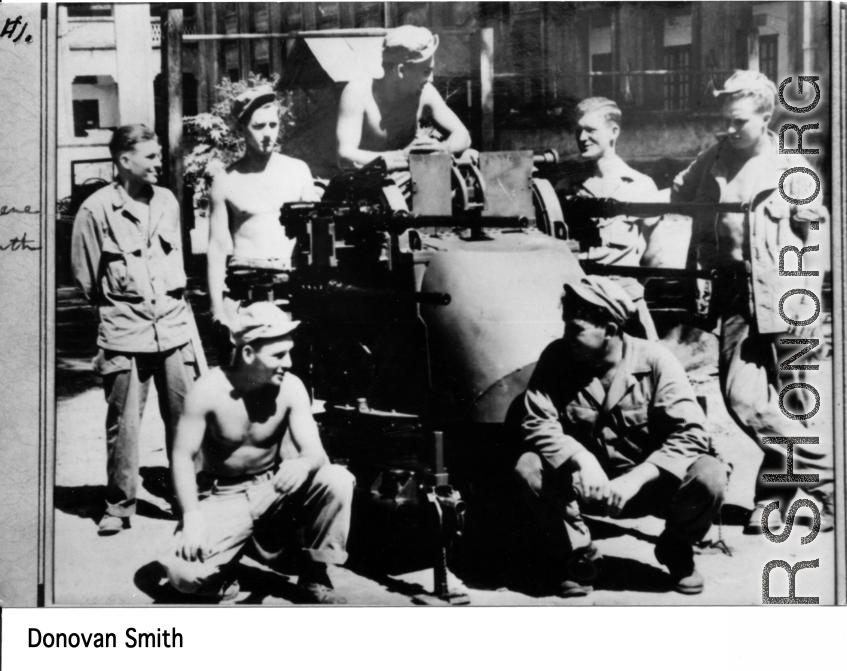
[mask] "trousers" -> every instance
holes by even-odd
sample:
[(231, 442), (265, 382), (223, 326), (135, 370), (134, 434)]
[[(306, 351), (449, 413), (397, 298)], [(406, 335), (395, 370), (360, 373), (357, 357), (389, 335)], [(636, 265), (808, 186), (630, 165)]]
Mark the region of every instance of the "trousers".
[[(723, 502), (728, 476), (728, 467), (715, 457), (703, 455), (691, 465), (682, 481), (663, 470), (658, 479), (646, 485), (624, 505), (621, 517), (632, 518), (654, 515), (667, 520), (663, 537), (689, 546), (704, 538)], [(566, 562), (575, 550), (589, 547), (592, 539), (582, 514), (603, 514), (603, 510), (580, 501), (574, 488), (572, 474), (563, 467), (554, 469), (536, 453), (529, 452), (522, 455), (516, 467), (519, 485), (534, 516), (539, 523), (555, 561)]]
[(117, 370), (103, 374), (103, 383), (108, 406), (106, 422), (107, 456), (107, 491), (106, 498), (107, 514), (118, 517), (128, 517), (135, 513), (139, 463), (139, 438), (141, 422), (151, 381), (156, 385), (159, 408), (165, 427), (165, 444), (169, 464), (178, 420), (183, 410), (184, 400), (196, 376), (197, 370), (189, 345), (160, 353), (122, 354), (110, 358), (106, 364), (101, 362), (100, 368)]
[[(810, 434), (801, 423), (783, 414), (779, 406), (778, 339), (786, 334), (758, 334), (752, 323), (744, 294), (740, 292), (725, 300), (727, 307), (721, 315), (719, 367), (719, 376), (722, 394), (729, 414), (743, 431), (752, 438), (764, 452), (764, 457), (757, 479), (754, 497), (756, 503), (776, 499), (782, 500), (782, 510), (799, 489), (790, 483), (763, 483), (761, 476), (766, 473), (786, 473), (786, 444), (763, 444), (762, 437), (775, 437), (806, 436)], [(831, 493), (834, 487), (832, 446), (825, 439), (817, 444), (794, 444), (793, 449), (793, 466), (795, 474), (817, 473), (820, 479), (817, 483), (804, 484), (803, 488), (810, 493), (819, 492), (825, 495)]]
[(176, 556), (180, 531), (176, 535), (173, 549), (161, 562), (165, 568), (170, 582), (175, 588), (184, 593), (212, 593), (218, 588), (243, 554), (246, 543), (252, 539), (260, 556), (269, 562), (278, 557), (298, 527), (304, 527), (304, 556), (309, 561), (342, 565), (347, 559), (346, 544), (349, 531), (355, 478), (343, 466), (325, 465), (310, 477), (296, 493), (289, 495), (281, 494), (273, 487), (273, 470), (232, 483), (222, 483), (201, 474), (201, 482), (200, 509), (208, 528), (210, 553), (203, 561), (188, 561)]

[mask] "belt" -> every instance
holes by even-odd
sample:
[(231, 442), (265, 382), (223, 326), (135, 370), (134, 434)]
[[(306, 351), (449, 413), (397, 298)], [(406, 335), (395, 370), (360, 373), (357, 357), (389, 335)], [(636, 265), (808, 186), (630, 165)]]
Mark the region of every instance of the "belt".
[(752, 267), (749, 261), (743, 261), (732, 265), (719, 267), (711, 270), (712, 279), (722, 281), (732, 281), (745, 280), (752, 275)]
[(259, 482), (271, 479), (274, 474), (274, 469), (271, 467), (263, 471), (258, 473), (234, 476), (217, 476), (204, 472), (200, 472), (200, 478), (204, 484), (210, 487), (216, 486), (221, 487), (232, 486), (242, 484), (249, 482)]

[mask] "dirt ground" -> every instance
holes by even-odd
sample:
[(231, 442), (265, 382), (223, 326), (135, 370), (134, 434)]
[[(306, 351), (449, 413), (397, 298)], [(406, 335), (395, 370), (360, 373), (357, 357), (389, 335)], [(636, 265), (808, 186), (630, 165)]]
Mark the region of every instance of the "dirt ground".
[[(94, 331), (73, 291), (60, 290), (57, 325), (58, 335), (57, 451), (55, 505), (54, 599), (59, 605), (125, 605), (186, 603), (161, 583), (156, 561), (169, 547), (176, 523), (161, 486), (167, 468), (163, 427), (157, 411), (155, 390), (151, 390), (142, 430), (139, 505), (130, 529), (109, 538), (96, 535), (96, 523), (102, 513), (105, 481), (105, 401), (97, 379), (90, 373), (89, 356)], [(762, 603), (762, 569), (769, 560), (797, 561), (819, 559), (821, 568), (797, 573), (796, 595), (818, 595), (822, 604), (834, 603), (834, 576), (824, 568), (834, 566), (834, 533), (820, 534), (814, 542), (802, 547), (800, 528), (785, 542), (777, 545), (760, 536), (742, 536), (741, 525), (752, 502), (753, 482), (762, 456), (758, 447), (735, 426), (722, 405), (714, 365), (695, 366), (690, 372), (697, 394), (706, 397), (709, 427), (716, 450), (734, 465), (721, 525), (714, 526), (708, 539), (725, 541), (732, 555), (710, 550), (697, 556), (697, 565), (707, 584), (703, 594), (685, 597), (670, 590), (665, 569), (654, 560), (653, 547), (664, 522), (651, 517), (634, 520), (591, 519), (595, 541), (605, 558), (604, 578), (590, 596), (568, 600), (521, 591), (511, 584), (482, 583), (463, 573), (464, 583), (451, 573), (451, 585), (467, 592), (473, 605), (737, 605)], [(415, 604), (415, 593), (433, 589), (431, 570), (388, 576), (333, 566), (331, 574), (337, 590), (352, 605), (402, 606)], [(240, 604), (296, 605), (295, 576), (275, 573), (248, 558), (242, 560)], [(831, 399), (831, 361), (827, 358), (813, 380), (823, 399)], [(823, 409), (815, 418), (818, 436), (832, 443), (832, 417)], [(786, 572), (777, 570), (772, 573), (771, 595), (787, 595)], [(703, 360), (713, 360), (709, 344)]]

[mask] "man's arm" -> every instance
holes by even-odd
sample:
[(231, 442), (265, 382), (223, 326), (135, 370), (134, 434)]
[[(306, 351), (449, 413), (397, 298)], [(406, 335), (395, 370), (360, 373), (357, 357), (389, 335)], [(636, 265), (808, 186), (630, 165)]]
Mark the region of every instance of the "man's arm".
[(298, 490), (310, 475), (329, 462), (321, 442), (317, 426), (311, 411), (311, 404), (309, 396), (302, 382), (294, 375), (286, 374), (283, 391), (288, 401), (288, 422), (292, 440), (299, 453), (297, 459), (284, 459), (274, 481), (276, 489), (282, 493), (289, 494)]
[(435, 124), (447, 138), (440, 144), (445, 152), (452, 154), (460, 154), (471, 147), (471, 138), (467, 129), (458, 117), (446, 103), (433, 85), (429, 84), (423, 89), (424, 103), (429, 109)]
[(710, 150), (707, 150), (699, 155), (688, 167), (676, 176), (672, 184), (670, 192), (670, 203), (685, 203), (694, 201), (705, 171), (709, 162)]
[(300, 162), (299, 166), (301, 187), (300, 200), (304, 202), (316, 202), (321, 200), (322, 195), (320, 190), (315, 186), (315, 182), (312, 174), (308, 166), (305, 162)]
[(653, 401), (648, 420), (648, 428), (651, 438), (661, 446), (648, 456), (647, 460), (623, 475), (611, 481), (608, 514), (613, 517), (620, 514), (630, 499), (646, 485), (659, 478), (662, 470), (668, 471), (682, 481), (692, 463), (710, 452), (708, 438), (704, 429), (705, 417), (696, 399), (681, 363), (669, 352), (661, 351), (653, 364), (653, 373), (655, 384)]
[(524, 400), (525, 412), (522, 427), (524, 442), (541, 456), (554, 468), (559, 468), (576, 453), (587, 450), (580, 442), (565, 433), (559, 418), (559, 411), (553, 400), (555, 386), (562, 383), (557, 373), (560, 367), (558, 359), (562, 354), (559, 342), (555, 342), (542, 353), (528, 384)]
[[(787, 217), (791, 232), (801, 241), (800, 246), (785, 235), (792, 247), (800, 249), (818, 247), (802, 256), (802, 271), (817, 271), (818, 275), (807, 275), (794, 278), (798, 286), (820, 297), (827, 260), (831, 257), (826, 246), (830, 220), (829, 213), (824, 204), (823, 189), (808, 173), (799, 172), (788, 175), (783, 184), (783, 189), (788, 196), (797, 200), (805, 200), (818, 190), (818, 194), (812, 201), (798, 205), (787, 201), (779, 195), (770, 198), (777, 206), (765, 204), (769, 216), (777, 216), (781, 221)], [(814, 312), (813, 299), (804, 294), (787, 302), (785, 306), (786, 315), (795, 321), (805, 320)], [(789, 324), (787, 334), (798, 337), (819, 337), (820, 326), (816, 324), (801, 326)], [(792, 254), (786, 254), (786, 269), (794, 269), (796, 261)], [(810, 168), (805, 161), (796, 161), (797, 167)], [(780, 244), (786, 246), (781, 237)], [(817, 224), (816, 228), (812, 228), (812, 224)]]
[(690, 466), (699, 458), (710, 453), (709, 439), (705, 429), (705, 416), (699, 404), (681, 363), (668, 351), (656, 347), (656, 357), (652, 363), (654, 386), (653, 399), (648, 417), (648, 429), (658, 448), (647, 457), (647, 462), (669, 472), (682, 480)]
[(230, 233), (224, 186), (225, 176), (220, 173), (212, 182), (210, 197), (210, 218), (209, 241), (207, 251), (207, 274), (212, 316), (214, 320), (226, 323), (223, 305), (223, 296), (225, 288), (226, 256), (232, 252), (232, 238)]
[(97, 226), (91, 211), (84, 207), (79, 210), (74, 222), (72, 233), (71, 261), (74, 278), (90, 305), (96, 305), (98, 300), (97, 291), (97, 275), (100, 263), (101, 253), (100, 243), (97, 238)]
[(552, 399), (555, 383), (562, 380), (556, 369), (558, 344), (554, 342), (540, 357), (525, 394), (525, 413), (522, 428), (525, 443), (535, 451), (555, 469), (565, 466), (573, 473), (574, 487), (584, 501), (605, 502), (609, 493), (609, 481), (596, 457), (576, 439), (566, 434), (559, 417), (559, 412)]
[(183, 413), (178, 422), (172, 457), (172, 474), (175, 492), (183, 516), (182, 525), (182, 535), (176, 554), (187, 561), (204, 560), (209, 550), (206, 523), (199, 510), (195, 468), (195, 458), (202, 446), (206, 430), (206, 418), (210, 409), (207, 402), (207, 393), (208, 377), (204, 376), (193, 387), (186, 397)]
[(340, 168), (357, 168), (365, 165), (380, 157), (384, 158), (389, 170), (407, 168), (407, 157), (402, 150), (383, 152), (377, 152), (360, 149), (365, 111), (365, 100), (372, 95), (369, 89), (372, 83), (368, 80), (359, 82), (350, 82), (345, 86), (340, 99), (336, 134), (338, 163)]

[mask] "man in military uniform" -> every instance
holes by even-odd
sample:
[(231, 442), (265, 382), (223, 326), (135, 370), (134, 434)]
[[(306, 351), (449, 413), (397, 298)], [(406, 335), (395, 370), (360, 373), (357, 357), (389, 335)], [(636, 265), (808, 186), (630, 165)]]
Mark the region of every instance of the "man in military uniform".
[[(719, 379), (727, 410), (739, 426), (765, 451), (755, 486), (754, 507), (745, 530), (749, 533), (761, 533), (762, 511), (769, 501), (778, 499), (783, 517), (797, 486), (762, 484), (763, 473), (786, 473), (786, 456), (784, 444), (763, 445), (762, 437), (805, 436), (803, 425), (784, 416), (779, 406), (778, 361), (786, 358), (778, 339), (790, 336), (801, 338), (815, 337), (814, 327), (786, 323), (778, 313), (781, 297), (790, 289), (805, 288), (820, 297), (823, 275), (820, 226), (829, 220), (820, 192), (810, 203), (791, 204), (779, 193), (780, 184), (787, 195), (799, 201), (815, 193), (816, 184), (808, 174), (797, 172), (783, 176), (789, 168), (809, 166), (802, 156), (779, 153), (779, 138), (767, 129), (775, 106), (776, 88), (763, 74), (751, 71), (737, 71), (716, 94), (721, 101), (727, 131), (717, 144), (704, 151), (672, 184), (671, 202), (743, 203), (749, 206), (745, 213), (700, 214), (693, 219), (689, 267), (710, 270), (714, 275), (709, 299), (711, 315), (720, 322), (715, 331), (720, 337)], [(823, 441), (819, 444), (796, 444), (793, 449), (794, 474), (817, 474), (820, 480), (806, 489), (821, 506), (821, 530), (832, 530), (834, 509), (831, 447)], [(808, 318), (816, 309), (807, 295), (784, 301), (785, 316), (797, 323)], [(783, 257), (781, 250), (789, 245), (798, 256), (786, 255), (785, 262), (798, 257), (804, 276), (781, 276)]]
[(635, 309), (625, 290), (609, 278), (590, 276), (566, 285), (563, 301), (564, 336), (547, 347), (539, 359), (526, 391), (522, 429), (527, 450), (515, 467), (524, 496), (543, 529), (553, 562), (551, 575), (554, 592), (561, 597), (587, 596), (598, 573), (599, 555), (581, 513), (619, 517), (662, 516), (667, 522), (656, 544), (656, 559), (667, 566), (677, 592), (697, 595), (705, 585), (694, 564), (693, 544), (703, 539), (721, 505), (727, 481), (727, 467), (714, 456), (704, 429), (705, 418), (679, 361), (661, 345), (624, 334), (622, 328)]
[[(594, 97), (583, 100), (577, 107), (576, 138), (579, 151), (585, 161), (580, 168), (565, 176), (555, 187), (562, 200), (577, 198), (612, 199), (623, 202), (655, 202), (659, 200), (657, 187), (650, 177), (631, 168), (617, 153), (617, 141), (619, 137), (622, 114), (615, 101), (602, 97)], [(572, 236), (580, 242), (580, 258), (604, 265), (639, 266), (646, 248), (645, 233), (657, 224), (657, 219), (623, 215), (604, 219), (591, 218), (569, 215), (567, 220)], [(636, 305), (644, 336), (653, 341), (659, 338), (643, 297), (643, 287), (633, 278), (621, 277), (616, 280), (625, 288)]]
[(72, 238), (72, 265), (76, 281), (100, 318), (97, 342), (99, 350), (93, 366), (103, 380), (108, 406), (106, 422), (107, 452), (107, 477), (106, 512), (99, 523), (99, 535), (113, 535), (128, 527), (130, 516), (135, 513), (138, 472), (139, 429), (151, 379), (157, 387), (160, 411), (165, 425), (167, 454), (170, 459), (176, 423), (182, 411), (184, 398), (197, 374), (191, 335), (191, 314), (184, 298), (186, 279), (183, 265), (179, 203), (169, 190), (156, 186), (157, 172), (161, 165), (161, 150), (155, 134), (142, 124), (118, 127), (108, 145), (119, 176), (116, 182), (97, 191), (82, 204), (74, 223)]

